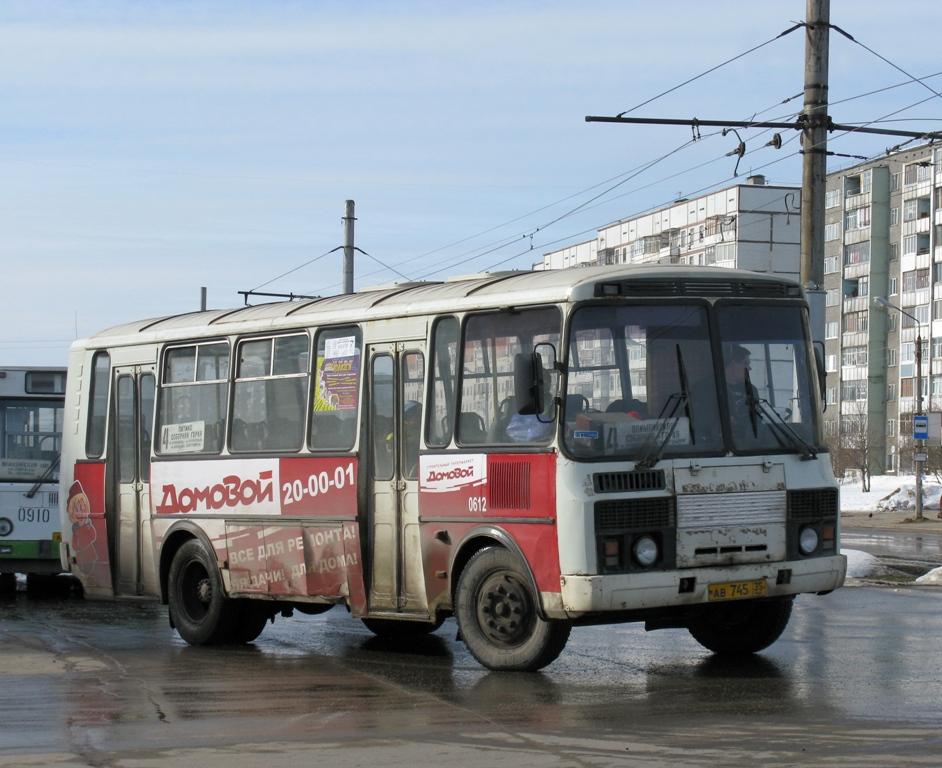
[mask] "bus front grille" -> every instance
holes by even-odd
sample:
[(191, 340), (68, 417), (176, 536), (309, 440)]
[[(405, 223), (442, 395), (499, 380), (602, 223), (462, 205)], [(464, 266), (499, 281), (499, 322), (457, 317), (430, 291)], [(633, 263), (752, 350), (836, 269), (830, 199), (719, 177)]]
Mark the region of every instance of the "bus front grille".
[(675, 523), (675, 505), (673, 497), (658, 497), (654, 498), (626, 499), (597, 502), (594, 507), (596, 532), (602, 533), (673, 528)]
[(787, 501), (787, 512), (789, 520), (796, 521), (811, 521), (837, 517), (838, 509), (838, 490), (833, 488), (826, 488), (822, 489), (794, 490), (788, 492)]
[(665, 474), (663, 470), (634, 470), (636, 471), (594, 473), (593, 478), (593, 485), (596, 493), (611, 493), (618, 492), (662, 490), (666, 488)]

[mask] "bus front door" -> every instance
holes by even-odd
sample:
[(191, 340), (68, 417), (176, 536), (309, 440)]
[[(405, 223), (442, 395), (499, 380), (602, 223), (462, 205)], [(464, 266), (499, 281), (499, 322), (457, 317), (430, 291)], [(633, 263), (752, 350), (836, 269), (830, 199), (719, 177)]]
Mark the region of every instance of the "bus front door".
[(155, 394), (155, 366), (127, 366), (115, 368), (115, 378), (113, 411), (115, 418), (115, 465), (113, 470), (116, 486), (116, 510), (108, 529), (115, 532), (112, 555), (114, 574), (115, 594), (128, 595), (157, 594), (153, 561), (150, 520), (150, 462)]
[(421, 342), (374, 345), (370, 348), (370, 401), (368, 434), (370, 515), (369, 522), (369, 604), (371, 613), (392, 613), (426, 615), (428, 606), (422, 562), (418, 509), (418, 458), (423, 394), (424, 356)]

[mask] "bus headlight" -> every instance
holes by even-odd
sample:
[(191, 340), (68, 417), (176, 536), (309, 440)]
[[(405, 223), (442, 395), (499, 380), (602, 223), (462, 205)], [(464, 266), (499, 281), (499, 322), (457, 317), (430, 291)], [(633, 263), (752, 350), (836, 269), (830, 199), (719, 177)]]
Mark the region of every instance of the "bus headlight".
[(0, 536), (5, 537), (10, 535), (13, 531), (13, 525), (12, 521), (7, 518), (3, 517), (0, 520)]
[(819, 542), (819, 536), (817, 530), (812, 526), (806, 526), (800, 530), (799, 537), (799, 550), (804, 555), (810, 555), (817, 549)]
[(649, 535), (642, 535), (635, 540), (632, 546), (632, 552), (636, 562), (643, 567), (648, 567), (657, 562), (659, 554), (659, 549), (656, 541)]

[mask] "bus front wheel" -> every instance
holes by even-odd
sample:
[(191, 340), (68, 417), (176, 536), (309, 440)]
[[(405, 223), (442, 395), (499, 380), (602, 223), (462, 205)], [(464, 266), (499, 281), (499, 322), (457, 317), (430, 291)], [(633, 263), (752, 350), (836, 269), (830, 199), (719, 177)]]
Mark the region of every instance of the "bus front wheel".
[(719, 655), (746, 655), (758, 652), (769, 646), (779, 638), (787, 626), (791, 614), (793, 597), (783, 597), (764, 600), (724, 603), (711, 606), (697, 618), (691, 621), (688, 628), (691, 634), (702, 646)]
[(523, 565), (515, 554), (504, 548), (490, 547), (479, 551), (470, 559), (459, 578), (455, 602), (455, 611), (463, 640), (474, 657), (485, 667), (495, 670), (536, 671), (554, 661), (565, 647), (572, 626), (568, 622), (543, 620), (538, 614), (537, 599)]
[(231, 641), (237, 618), (237, 607), (225, 594), (220, 573), (214, 557), (199, 540), (192, 539), (181, 546), (173, 558), (168, 577), (170, 618), (182, 638), (191, 645), (210, 645), (223, 643)]

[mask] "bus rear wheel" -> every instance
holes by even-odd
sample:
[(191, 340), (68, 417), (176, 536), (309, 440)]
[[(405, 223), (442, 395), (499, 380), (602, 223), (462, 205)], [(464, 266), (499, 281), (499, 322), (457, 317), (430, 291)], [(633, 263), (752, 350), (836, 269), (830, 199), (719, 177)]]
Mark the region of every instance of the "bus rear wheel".
[(199, 540), (192, 539), (181, 546), (173, 558), (168, 576), (169, 608), (171, 621), (183, 639), (191, 645), (211, 645), (232, 641), (238, 618), (238, 608), (225, 594), (220, 573), (214, 557)]
[(459, 578), (455, 601), (456, 613), (462, 637), (472, 655), (483, 665), (491, 670), (535, 671), (544, 667), (556, 659), (565, 647), (571, 628), (569, 622), (545, 620), (539, 616), (537, 598), (520, 558), (505, 548), (490, 547), (479, 551), (470, 559)]
[(688, 628), (692, 636), (703, 646), (718, 655), (735, 656), (755, 653), (769, 646), (779, 638), (788, 624), (793, 604), (793, 596), (754, 601), (725, 603), (712, 606), (689, 624)]

